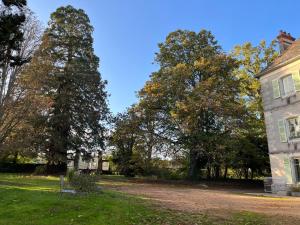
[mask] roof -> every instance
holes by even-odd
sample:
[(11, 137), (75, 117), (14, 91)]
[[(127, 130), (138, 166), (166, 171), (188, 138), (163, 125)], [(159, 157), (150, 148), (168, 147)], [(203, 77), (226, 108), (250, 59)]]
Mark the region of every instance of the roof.
[(256, 76), (259, 77), (260, 77), (281, 67), (300, 59), (300, 39), (295, 40), (293, 43), (288, 49), (284, 51), (282, 55), (275, 59), (274, 62), (260, 73)]

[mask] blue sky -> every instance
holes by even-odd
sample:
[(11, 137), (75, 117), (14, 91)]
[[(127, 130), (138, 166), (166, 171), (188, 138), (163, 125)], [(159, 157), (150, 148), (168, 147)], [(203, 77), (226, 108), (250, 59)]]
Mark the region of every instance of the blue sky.
[(157, 69), (157, 65), (153, 64), (155, 54), (158, 50), (157, 44), (164, 41), (167, 34), (178, 29), (186, 29), (196, 31), (207, 29), (211, 31), (225, 51), (229, 51), (236, 45), (249, 41), (256, 45), (262, 39), (269, 41), (276, 37), (280, 29), (286, 30), (296, 37), (300, 37), (300, 31), (298, 27), (300, 3), (299, 1), (271, 1), (253, 0), (249, 1), (231, 0), (158, 0), (28, 0), (29, 7), (33, 10), (45, 26), (50, 15), (57, 7), (70, 4), (77, 8), (82, 8), (89, 16), (95, 30), (93, 36), (96, 55), (100, 57), (101, 62), (100, 69), (103, 78), (108, 81), (107, 89), (110, 94), (110, 107), (113, 113), (121, 112), (136, 101), (136, 92), (141, 89), (151, 73)]

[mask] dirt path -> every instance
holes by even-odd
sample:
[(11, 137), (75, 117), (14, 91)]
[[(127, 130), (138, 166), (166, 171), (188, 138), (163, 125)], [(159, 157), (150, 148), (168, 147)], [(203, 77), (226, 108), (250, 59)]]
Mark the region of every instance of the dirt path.
[(138, 195), (157, 201), (161, 205), (170, 208), (180, 210), (186, 210), (194, 212), (219, 212), (223, 213), (234, 211), (249, 211), (261, 213), (274, 216), (275, 215), (296, 218), (300, 225), (300, 198), (286, 197), (282, 198), (274, 197), (262, 197), (252, 196), (245, 194), (254, 190), (243, 190), (224, 188), (221, 187), (217, 188), (206, 188), (202, 186), (183, 186), (160, 184), (139, 183), (125, 182), (117, 182), (108, 180), (103, 182), (111, 188), (131, 194)]

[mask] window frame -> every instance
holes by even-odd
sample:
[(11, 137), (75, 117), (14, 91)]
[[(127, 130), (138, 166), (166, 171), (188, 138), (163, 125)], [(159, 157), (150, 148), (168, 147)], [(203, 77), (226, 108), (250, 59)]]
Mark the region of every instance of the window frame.
[(294, 115), (296, 116), (291, 116), (287, 117), (283, 120), (285, 120), (285, 128), (287, 137), (288, 143), (291, 143), (300, 142), (300, 137), (294, 138), (291, 139), (290, 136), (290, 129), (288, 121), (289, 119), (298, 118), (299, 121), (300, 119), (300, 115)]
[[(296, 157), (291, 157), (292, 165), (292, 171), (293, 183), (298, 184), (300, 183), (300, 156), (294, 156)], [(297, 166), (299, 167), (298, 171), (296, 167)], [(297, 159), (298, 163), (296, 165), (296, 161)]]
[[(296, 94), (296, 90), (295, 83), (293, 77), (293, 73), (289, 73), (289, 74), (284, 75), (279, 78), (279, 82), (281, 95), (282, 98), (286, 98), (292, 96)], [(291, 79), (293, 83), (293, 91), (287, 94), (286, 92), (285, 94), (285, 88), (283, 80), (287, 78), (287, 77), (291, 77)]]

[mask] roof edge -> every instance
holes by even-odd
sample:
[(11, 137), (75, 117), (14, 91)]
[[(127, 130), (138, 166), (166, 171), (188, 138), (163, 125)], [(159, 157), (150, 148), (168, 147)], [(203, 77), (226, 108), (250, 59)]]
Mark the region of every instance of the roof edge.
[(300, 55), (297, 56), (282, 63), (277, 65), (278, 66), (272, 67), (274, 68), (264, 70), (256, 75), (254, 76), (257, 78), (259, 78), (265, 75), (278, 69), (282, 67), (291, 63), (300, 59)]

